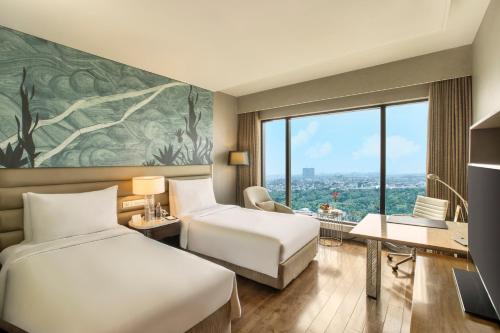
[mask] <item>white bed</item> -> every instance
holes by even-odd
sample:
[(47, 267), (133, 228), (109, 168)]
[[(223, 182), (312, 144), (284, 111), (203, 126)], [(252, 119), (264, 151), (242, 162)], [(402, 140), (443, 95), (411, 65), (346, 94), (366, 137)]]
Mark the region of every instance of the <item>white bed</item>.
[(210, 178), (199, 180), (169, 180), (169, 188), (170, 206), (173, 213), (177, 215), (182, 221), (181, 232), (181, 247), (192, 252), (227, 263), (235, 265), (267, 276), (273, 279), (279, 279), (280, 265), (286, 262), (302, 249), (317, 240), (320, 227), (319, 221), (307, 216), (277, 213), (247, 209), (231, 205), (220, 205), (215, 203)]
[(10, 248), (7, 255), (3, 255), (4, 264), (0, 273), (2, 318), (7, 321), (29, 332), (167, 332), (184, 332), (203, 320), (229, 301), (233, 302), (234, 317), (240, 316), (234, 273), (224, 268), (190, 254), (149, 239), (137, 232), (119, 226), (113, 229), (81, 236), (76, 236), (38, 244), (20, 244)]
[[(193, 255), (147, 238), (141, 234), (115, 223), (113, 227), (98, 231), (86, 232), (76, 223), (65, 221), (66, 235), (62, 234), (57, 216), (45, 222), (46, 228), (41, 235), (41, 226), (33, 216), (37, 215), (44, 216), (50, 209), (45, 212), (31, 202), (32, 223), (24, 223), (35, 232), (22, 243), (4, 249), (0, 255), (3, 266), (0, 272), (0, 311), (2, 319), (29, 332), (186, 332), (230, 302), (232, 319), (240, 316), (240, 308), (237, 294), (235, 274), (229, 270)], [(42, 203), (50, 208), (51, 204), (45, 198), (53, 199), (47, 194)], [(62, 207), (58, 215), (64, 217), (65, 213)], [(99, 211), (99, 203), (95, 203), (94, 209)], [(58, 198), (53, 204), (62, 204)], [(75, 235), (67, 235), (72, 232), (80, 233)], [(116, 188), (114, 194), (116, 203)]]

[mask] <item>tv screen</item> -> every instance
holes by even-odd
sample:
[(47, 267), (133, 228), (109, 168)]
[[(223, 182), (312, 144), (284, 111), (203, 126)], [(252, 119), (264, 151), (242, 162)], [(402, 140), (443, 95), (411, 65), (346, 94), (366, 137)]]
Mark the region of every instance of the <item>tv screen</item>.
[(500, 308), (500, 169), (486, 168), (474, 166), (469, 166), (468, 171), (468, 188), (469, 220), (468, 233), (469, 249), (473, 260), (475, 264), (492, 303), (498, 316)]

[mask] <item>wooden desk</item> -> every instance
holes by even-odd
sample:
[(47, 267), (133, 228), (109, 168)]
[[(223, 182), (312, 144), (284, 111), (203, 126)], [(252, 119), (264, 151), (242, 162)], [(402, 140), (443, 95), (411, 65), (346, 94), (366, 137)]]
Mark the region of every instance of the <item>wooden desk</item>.
[(376, 214), (369, 214), (351, 230), (350, 234), (356, 237), (365, 238), (367, 242), (366, 291), (367, 295), (373, 298), (377, 298), (380, 291), (381, 267), (381, 250), (383, 241), (420, 248), (425, 248), (446, 251), (463, 254), (467, 254), (468, 248), (459, 244), (453, 240), (454, 237), (461, 236), (467, 238), (467, 225), (464, 223), (447, 222), (449, 229), (444, 229), (430, 228), (392, 223), (386, 223), (386, 215)]
[[(417, 258), (415, 269), (413, 289), (411, 321), (411, 333), (441, 332), (446, 333), (475, 332), (479, 333), (484, 332), (500, 332), (500, 328), (498, 324), (475, 317), (463, 312), (460, 303), (453, 278), (452, 268), (467, 269), (467, 261), (463, 259), (423, 253)], [(474, 270), (473, 264), (469, 263), (469, 269)]]

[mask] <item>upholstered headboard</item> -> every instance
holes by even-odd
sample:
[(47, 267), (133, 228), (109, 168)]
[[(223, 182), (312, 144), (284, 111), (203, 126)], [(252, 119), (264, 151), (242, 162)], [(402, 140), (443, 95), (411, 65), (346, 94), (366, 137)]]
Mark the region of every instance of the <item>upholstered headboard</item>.
[[(119, 223), (125, 225), (132, 215), (142, 213), (142, 207), (122, 208), (123, 201), (134, 200), (142, 197), (133, 195), (131, 178), (135, 176), (141, 176), (158, 175), (167, 178), (191, 178), (206, 177), (211, 175), (211, 166), (207, 165), (194, 166), (167, 166), (145, 167), (112, 167), (90, 168), (57, 168), (23, 169), (0, 169), (0, 250), (24, 240), (23, 227), (23, 206), (22, 193), (28, 192), (45, 193), (73, 193), (100, 190), (115, 185), (119, 185), (117, 210)], [(167, 192), (156, 196), (156, 201), (160, 202), (162, 206), (168, 207), (168, 186), (166, 186)]]

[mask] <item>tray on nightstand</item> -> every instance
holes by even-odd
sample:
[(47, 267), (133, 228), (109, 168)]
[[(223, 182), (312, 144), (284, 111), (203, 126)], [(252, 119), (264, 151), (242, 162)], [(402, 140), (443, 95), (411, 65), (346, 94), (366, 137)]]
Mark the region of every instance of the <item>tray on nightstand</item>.
[(134, 223), (131, 219), (128, 223), (129, 226), (135, 229), (142, 230), (151, 229), (164, 226), (171, 224), (176, 223), (180, 221), (179, 219), (170, 220), (166, 219), (157, 219), (147, 223), (143, 221), (137, 222), (139, 223)]
[[(145, 223), (142, 221), (138, 223), (134, 223), (131, 221), (129, 221), (129, 227), (141, 233), (147, 237), (151, 238), (155, 240), (162, 241), (168, 238), (178, 238), (180, 233), (180, 223), (180, 219), (170, 220), (163, 219), (165, 220), (153, 221), (149, 223)], [(178, 244), (178, 241), (173, 241), (172, 245)]]

